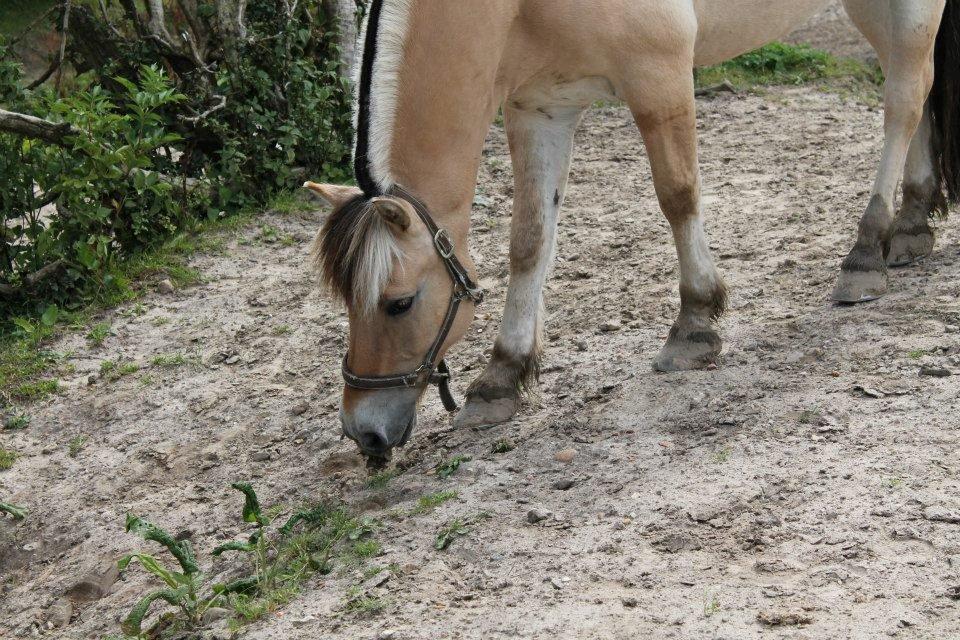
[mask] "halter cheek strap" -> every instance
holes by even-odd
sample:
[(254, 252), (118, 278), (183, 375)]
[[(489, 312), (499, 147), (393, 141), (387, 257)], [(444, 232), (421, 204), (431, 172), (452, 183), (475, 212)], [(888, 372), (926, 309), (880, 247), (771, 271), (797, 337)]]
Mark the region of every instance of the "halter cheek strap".
[(459, 409), (449, 387), (450, 373), (444, 360), (436, 360), (457, 317), (462, 300), (469, 299), (476, 305), (482, 303), (484, 294), (455, 254), (455, 246), (447, 231), (436, 224), (425, 205), (408, 191), (396, 184), (387, 194), (403, 199), (412, 206), (432, 236), (434, 247), (451, 277), (453, 287), (444, 318), (436, 336), (418, 368), (408, 373), (382, 376), (364, 376), (353, 373), (348, 367), (348, 354), (343, 359), (342, 372), (345, 383), (349, 387), (362, 390), (377, 390), (399, 388), (418, 388), (437, 384), (441, 399), (447, 411), (453, 412)]

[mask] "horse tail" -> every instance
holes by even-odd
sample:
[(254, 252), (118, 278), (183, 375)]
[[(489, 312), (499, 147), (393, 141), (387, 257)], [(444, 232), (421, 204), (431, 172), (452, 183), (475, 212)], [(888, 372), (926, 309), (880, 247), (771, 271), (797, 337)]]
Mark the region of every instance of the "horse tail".
[(960, 203), (960, 0), (947, 0), (945, 9), (935, 46), (935, 76), (929, 102), (944, 192), (950, 203)]

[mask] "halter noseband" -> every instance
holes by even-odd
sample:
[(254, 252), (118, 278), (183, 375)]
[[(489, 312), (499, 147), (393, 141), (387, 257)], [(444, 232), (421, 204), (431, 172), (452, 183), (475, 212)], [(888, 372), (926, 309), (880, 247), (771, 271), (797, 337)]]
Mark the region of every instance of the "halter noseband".
[(343, 357), (342, 374), (347, 387), (363, 390), (374, 390), (423, 387), (432, 384), (437, 385), (441, 399), (447, 411), (454, 412), (459, 408), (450, 391), (450, 372), (444, 360), (434, 363), (456, 319), (461, 301), (469, 298), (477, 306), (483, 301), (484, 293), (473, 280), (455, 254), (455, 246), (447, 231), (436, 224), (425, 205), (408, 191), (396, 184), (386, 194), (405, 200), (412, 206), (433, 237), (433, 245), (452, 279), (453, 287), (445, 315), (437, 335), (418, 368), (408, 373), (382, 376), (361, 376), (350, 371), (348, 364), (348, 354)]

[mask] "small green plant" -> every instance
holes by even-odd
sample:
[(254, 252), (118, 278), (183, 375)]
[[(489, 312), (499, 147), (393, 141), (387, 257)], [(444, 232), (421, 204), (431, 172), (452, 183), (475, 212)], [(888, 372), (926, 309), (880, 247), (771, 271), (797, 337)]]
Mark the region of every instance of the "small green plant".
[(111, 333), (111, 326), (107, 323), (98, 323), (92, 327), (86, 336), (91, 345), (96, 346), (102, 345), (104, 341)]
[(293, 328), (288, 325), (280, 325), (272, 329), (271, 333), (276, 336), (281, 336), (288, 335), (293, 333)]
[(727, 462), (729, 458), (731, 451), (729, 447), (725, 447), (715, 452), (712, 459), (714, 464), (722, 464)]
[(60, 390), (60, 382), (56, 379), (48, 379), (22, 384), (15, 388), (11, 394), (14, 399), (20, 400), (26, 402), (38, 401), (56, 393)]
[(160, 354), (151, 359), (151, 364), (156, 367), (163, 368), (174, 368), (184, 366), (188, 364), (196, 364), (199, 360), (193, 356), (188, 356), (182, 353), (175, 353), (171, 354)]
[(411, 515), (419, 515), (431, 512), (436, 508), (448, 501), (458, 497), (458, 492), (454, 491), (442, 491), (425, 495), (420, 497), (415, 508), (411, 510)]
[(912, 359), (919, 359), (929, 354), (931, 351), (924, 349), (916, 349), (908, 352), (908, 357)]
[(84, 448), (88, 440), (87, 435), (80, 435), (71, 439), (68, 444), (68, 454), (70, 458), (76, 458)]
[(389, 605), (389, 601), (384, 598), (371, 595), (358, 586), (354, 586), (348, 590), (346, 603), (343, 610), (348, 614), (361, 617), (374, 615), (382, 611)]
[(22, 520), (27, 516), (27, 511), (20, 507), (0, 501), (0, 514), (7, 513), (15, 520)]
[(4, 423), (4, 429), (12, 431), (27, 429), (26, 428), (31, 424), (31, 417), (23, 413), (19, 413), (9, 416)]
[(704, 595), (704, 617), (710, 617), (721, 611), (721, 606), (719, 598), (717, 594), (708, 590)]
[(2, 448), (0, 448), (0, 471), (9, 470), (14, 464), (18, 456), (18, 455), (15, 451)]
[(101, 376), (111, 381), (115, 381), (121, 378), (138, 372), (141, 368), (136, 363), (130, 362), (118, 362), (107, 360), (101, 362), (100, 371)]
[(171, 319), (166, 316), (156, 316), (151, 322), (152, 325), (158, 327), (166, 325), (170, 323)]
[(462, 463), (472, 460), (471, 456), (462, 455), (458, 455), (446, 461), (440, 462), (435, 468), (436, 475), (440, 478), (446, 479), (458, 470)]
[(815, 422), (820, 419), (821, 415), (819, 411), (815, 410), (803, 410), (800, 414), (797, 419), (799, 424), (811, 424)]
[(901, 477), (891, 477), (886, 480), (886, 484), (888, 488), (893, 489), (898, 489), (905, 483)]
[(132, 562), (137, 561), (145, 569), (163, 582), (165, 587), (154, 591), (139, 600), (121, 624), (121, 629), (125, 634), (139, 637), (145, 633), (141, 625), (154, 602), (163, 601), (179, 610), (179, 616), (170, 615), (162, 616), (145, 634), (149, 637), (158, 637), (162, 631), (190, 631), (201, 625), (203, 614), (210, 608), (216, 606), (223, 601), (225, 589), (204, 593), (207, 589), (205, 578), (198, 565), (192, 546), (188, 540), (177, 541), (170, 534), (150, 523), (129, 513), (126, 524), (126, 530), (140, 536), (145, 540), (158, 543), (177, 561), (180, 571), (169, 569), (154, 556), (144, 553), (129, 554), (120, 559), (118, 566), (121, 572), (126, 571)]
[(444, 550), (448, 548), (456, 538), (463, 536), (469, 533), (478, 522), (490, 518), (490, 513), (482, 512), (471, 517), (463, 519), (457, 518), (451, 520), (439, 530), (435, 539), (434, 547), (438, 550)]
[(504, 438), (498, 440), (494, 442), (491, 449), (493, 454), (501, 454), (506, 453), (513, 450), (515, 447), (514, 443), (508, 439)]
[(371, 475), (367, 482), (367, 486), (371, 489), (378, 490), (385, 488), (393, 479), (400, 475), (400, 471), (395, 469), (387, 470)]

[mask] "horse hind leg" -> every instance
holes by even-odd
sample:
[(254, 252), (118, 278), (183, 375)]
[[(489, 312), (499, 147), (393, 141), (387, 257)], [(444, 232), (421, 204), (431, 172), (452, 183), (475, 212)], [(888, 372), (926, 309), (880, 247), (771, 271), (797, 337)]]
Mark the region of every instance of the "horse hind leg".
[(501, 326), (489, 364), (468, 390), (466, 403), (454, 422), (459, 428), (499, 423), (511, 419), (519, 409), (522, 392), (533, 384), (538, 376), (542, 325), (542, 292), (554, 253), (557, 221), (566, 187), (571, 161), (574, 134), (584, 111), (579, 107), (545, 107), (538, 109), (524, 109), (518, 103), (504, 106), (504, 119), (510, 145), (515, 179), (515, 188), (510, 247), (510, 280)]
[(930, 223), (935, 214), (945, 212), (947, 205), (942, 191), (939, 164), (935, 156), (929, 104), (924, 110), (924, 115), (911, 143), (906, 163), (903, 182), (903, 199), (900, 211), (894, 221), (890, 236), (890, 246), (887, 262), (888, 266), (904, 266), (929, 255), (933, 249), (935, 241), (935, 232)]
[[(924, 115), (924, 106), (933, 82), (933, 48), (943, 4), (942, 0), (911, 1), (897, 0), (881, 5), (870, 0), (845, 0), (851, 17), (877, 51), (886, 75), (884, 90), (885, 140), (879, 169), (870, 201), (859, 225), (857, 241), (841, 266), (841, 271), (832, 298), (839, 303), (856, 303), (875, 299), (886, 293), (888, 285), (887, 260), (891, 251), (891, 235), (894, 230), (894, 204), (897, 186), (903, 176), (908, 155)], [(910, 199), (922, 200), (924, 196), (918, 190)], [(907, 201), (910, 208), (919, 206), (917, 202)], [(915, 146), (919, 155), (921, 141)]]

